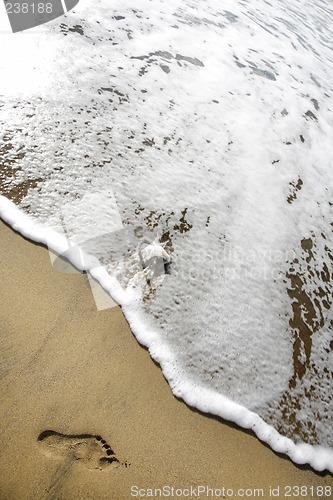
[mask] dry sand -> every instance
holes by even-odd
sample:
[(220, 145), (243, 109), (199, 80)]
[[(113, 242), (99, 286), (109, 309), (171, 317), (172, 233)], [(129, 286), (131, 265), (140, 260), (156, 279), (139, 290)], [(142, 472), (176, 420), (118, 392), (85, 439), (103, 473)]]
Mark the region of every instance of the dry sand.
[[(0, 500), (43, 499), (131, 499), (131, 487), (156, 488), (166, 485), (181, 489), (203, 485), (218, 489), (234, 489), (235, 496), (225, 490), (225, 498), (236, 498), (237, 489), (263, 488), (264, 493), (252, 491), (252, 497), (271, 498), (269, 487), (280, 487), (280, 498), (285, 498), (284, 485), (333, 486), (333, 477), (327, 474), (317, 474), (308, 468), (295, 466), (290, 460), (276, 454), (252, 435), (222, 421), (200, 414), (174, 398), (160, 370), (134, 338), (119, 307), (97, 312), (86, 274), (63, 274), (52, 269), (48, 252), (45, 248), (27, 241), (0, 222), (0, 266), (1, 288), (0, 332), (1, 441), (0, 454)], [(309, 488), (307, 498), (330, 498), (316, 494), (312, 496)], [(111, 447), (120, 463), (108, 463), (113, 457)]]

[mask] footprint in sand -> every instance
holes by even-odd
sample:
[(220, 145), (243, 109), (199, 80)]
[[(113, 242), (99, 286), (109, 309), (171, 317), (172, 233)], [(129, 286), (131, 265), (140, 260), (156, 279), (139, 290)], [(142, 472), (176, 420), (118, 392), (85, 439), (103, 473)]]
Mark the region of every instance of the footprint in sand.
[(71, 462), (78, 461), (90, 469), (100, 469), (111, 464), (118, 465), (120, 464), (109, 444), (100, 436), (88, 434), (74, 435), (70, 435), (62, 434), (51, 430), (47, 430), (38, 435), (38, 440), (42, 445), (44, 453), (49, 456), (53, 456), (64, 459)]

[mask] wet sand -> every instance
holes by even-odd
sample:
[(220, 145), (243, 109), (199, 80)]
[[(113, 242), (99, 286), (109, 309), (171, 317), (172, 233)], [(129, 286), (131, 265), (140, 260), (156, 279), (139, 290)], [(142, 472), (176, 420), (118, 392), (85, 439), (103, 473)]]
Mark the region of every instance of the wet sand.
[[(86, 274), (62, 274), (52, 268), (47, 250), (22, 238), (0, 222), (0, 272), (1, 280), (0, 301), (0, 395), (1, 401), (0, 500), (43, 499), (116, 499), (145, 498), (154, 498), (146, 488), (171, 487), (164, 492), (172, 494), (171, 488), (192, 488), (192, 498), (199, 494), (198, 486), (207, 486), (224, 494), (224, 498), (236, 498), (242, 494), (239, 489), (248, 490), (245, 497), (287, 498), (285, 486), (308, 486), (307, 499), (329, 499), (317, 486), (333, 488), (333, 475), (316, 473), (309, 468), (296, 466), (290, 460), (275, 453), (251, 434), (221, 420), (200, 414), (174, 398), (159, 368), (134, 338), (119, 307), (97, 311)], [(191, 491), (175, 492), (173, 497), (186, 498)], [(205, 490), (199, 498), (212, 498), (210, 490)]]

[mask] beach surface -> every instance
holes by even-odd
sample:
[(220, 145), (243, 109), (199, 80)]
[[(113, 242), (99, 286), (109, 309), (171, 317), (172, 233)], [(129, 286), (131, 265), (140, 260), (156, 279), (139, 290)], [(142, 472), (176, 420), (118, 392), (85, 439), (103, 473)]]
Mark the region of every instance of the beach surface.
[(164, 498), (156, 489), (165, 487), (163, 496), (212, 498), (212, 492), (221, 498), (274, 498), (298, 497), (288, 487), (308, 487), (307, 495), (298, 495), (309, 499), (329, 499), (328, 491), (333, 490), (333, 475), (313, 472), (309, 467), (296, 466), (288, 459), (275, 453), (251, 434), (221, 420), (200, 414), (174, 397), (160, 369), (135, 339), (119, 307), (98, 311), (93, 298), (87, 275), (61, 273), (52, 268), (48, 250), (26, 240), (1, 222), (0, 227), (0, 265), (1, 287), (0, 332), (0, 383), (1, 397), (0, 500), (43, 499), (101, 499)]

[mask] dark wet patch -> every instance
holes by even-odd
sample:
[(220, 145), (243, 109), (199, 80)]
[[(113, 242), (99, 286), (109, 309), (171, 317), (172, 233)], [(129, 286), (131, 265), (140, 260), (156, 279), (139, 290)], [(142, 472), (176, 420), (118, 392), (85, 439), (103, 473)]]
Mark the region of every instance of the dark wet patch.
[(143, 76), (148, 70), (147, 68), (154, 64), (158, 64), (164, 72), (168, 74), (171, 70), (170, 65), (159, 62), (160, 58), (165, 62), (171, 63), (174, 59), (178, 64), (178, 65), (182, 66), (181, 62), (184, 63), (188, 63), (195, 66), (202, 67), (204, 66), (204, 63), (197, 58), (187, 56), (179, 54), (173, 55), (167, 51), (157, 51), (147, 54), (149, 55), (132, 56), (131, 59), (135, 59), (145, 61), (145, 65), (139, 69), (139, 76)]
[(204, 67), (204, 66), (203, 62), (196, 58), (188, 57), (189, 56), (184, 56), (180, 54), (176, 54), (176, 60), (181, 61), (185, 61), (193, 65), (197, 66)]
[[(332, 426), (332, 415), (324, 411), (320, 413), (316, 411), (318, 398), (320, 398), (322, 407), (329, 407), (332, 395), (327, 389), (331, 386), (333, 375), (330, 358), (333, 342), (326, 338), (322, 339), (320, 345), (316, 342), (316, 357), (312, 356), (313, 345), (314, 341), (325, 329), (329, 331), (333, 329), (333, 324), (327, 311), (332, 307), (333, 302), (332, 285), (333, 281), (332, 260), (332, 250), (325, 246), (321, 256), (317, 259), (317, 252), (316, 239), (314, 235), (300, 241), (299, 257), (293, 260), (286, 275), (289, 286), (287, 290), (289, 296), (292, 300), (292, 316), (289, 323), (293, 341), (293, 372), (289, 382), (289, 388), (281, 397), (279, 401), (274, 401), (266, 411), (262, 413), (263, 418), (273, 417), (278, 430), (281, 434), (291, 438), (296, 442), (302, 441), (311, 444), (323, 444), (319, 435), (322, 431), (320, 426), (324, 425), (326, 429)], [(304, 419), (302, 413), (304, 401), (307, 401), (308, 411), (315, 412)], [(326, 236), (321, 233), (320, 238), (321, 247)], [(332, 440), (324, 444), (329, 446), (333, 444)], [(282, 417), (277, 419), (276, 414)], [(317, 352), (320, 347), (320, 354)]]
[(238, 18), (238, 16), (229, 11), (225, 10), (224, 9), (223, 14), (227, 19), (230, 23), (234, 23), (237, 22)]
[(30, 189), (36, 188), (43, 180), (42, 178), (36, 178), (38, 179), (26, 180), (21, 182), (17, 184), (10, 189), (4, 191), (4, 194), (12, 201), (17, 204), (21, 203), (24, 199), (28, 193)]
[(139, 76), (142, 76), (148, 72), (147, 66), (143, 66), (139, 71)]
[[(273, 72), (266, 69), (264, 69), (258, 68), (257, 64), (256, 64), (249, 60), (246, 60), (247, 64), (242, 63), (236, 55), (233, 55), (236, 65), (240, 68), (250, 67), (250, 70), (251, 68), (253, 74), (260, 76), (273, 81), (276, 81), (276, 77), (274, 73)], [(267, 62), (265, 61), (261, 61), (265, 64), (272, 68), (274, 72), (274, 68)], [(285, 110), (284, 109), (281, 113), (284, 117), (286, 112), (287, 115), (289, 113)]]
[(167, 252), (171, 255), (174, 250), (172, 243), (171, 234), (170, 236), (170, 231), (164, 231), (161, 237), (161, 240), (160, 240)]
[(312, 102), (314, 106), (316, 111), (318, 111), (320, 108), (318, 101), (316, 99), (312, 98), (311, 101)]
[(252, 68), (252, 72), (257, 75), (273, 81), (276, 81), (276, 79), (275, 75), (271, 72), (267, 70), (258, 68)]
[(25, 197), (30, 189), (35, 188), (43, 180), (42, 178), (32, 179), (26, 179), (20, 182), (17, 179), (18, 175), (22, 170), (21, 166), (16, 165), (23, 160), (26, 154), (23, 147), (22, 147), (15, 151), (12, 142), (11, 144), (12, 136), (5, 133), (2, 140), (2, 143), (0, 147), (0, 192), (13, 202), (19, 204)]
[(299, 178), (296, 184), (294, 182), (290, 182), (291, 190), (291, 194), (287, 197), (287, 201), (290, 205), (291, 204), (297, 199), (297, 192), (301, 190), (303, 183), (303, 181)]
[(306, 119), (309, 118), (313, 120), (318, 121), (318, 120), (315, 114), (310, 110), (308, 110), (305, 114)]
[(246, 65), (240, 62), (238, 56), (234, 55), (233, 56), (235, 60), (236, 65), (240, 68), (245, 68), (246, 66)]
[(160, 64), (161, 69), (167, 74), (170, 73), (170, 67), (166, 65), (162, 64)]
[[(158, 210), (154, 211), (149, 211), (147, 215), (144, 216), (144, 220), (146, 224), (146, 225), (149, 229), (153, 229), (163, 226), (161, 227), (166, 227), (171, 216), (175, 214), (172, 212), (167, 216), (166, 212), (162, 211), (156, 211)], [(141, 211), (145, 212), (146, 210), (142, 207), (139, 206), (134, 212), (138, 215)]]
[(84, 31), (82, 25), (77, 24), (73, 26), (69, 26), (63, 23), (61, 24), (60, 25), (60, 29), (64, 36), (67, 36), (69, 32), (77, 33), (81, 35), (82, 36), (84, 35)]
[(182, 234), (183, 233), (185, 233), (191, 230), (193, 226), (187, 221), (185, 217), (187, 213), (188, 208), (185, 208), (182, 212), (182, 216), (180, 219), (179, 224), (177, 224), (172, 228), (176, 231), (178, 231)]
[[(311, 355), (312, 343), (312, 334), (324, 323), (321, 316), (318, 323), (317, 313), (314, 302), (311, 299), (306, 290), (304, 277), (295, 272), (295, 270), (292, 266), (286, 276), (290, 281), (290, 287), (288, 290), (288, 295), (293, 300), (292, 304), (293, 316), (290, 321), (290, 325), (294, 332), (295, 340), (294, 339), (293, 350), (294, 374), (289, 383), (290, 388), (295, 387), (296, 381), (302, 379), (309, 364)], [(301, 348), (305, 350), (305, 359), (301, 362)]]
[(8, 194), (8, 182), (9, 180), (14, 178), (16, 173), (21, 170), (20, 169), (20, 168), (13, 165), (10, 165), (9, 162), (4, 163), (1, 159), (1, 153), (2, 151), (0, 147), (0, 188), (1, 192)]
[(237, 60), (235, 60), (236, 64), (239, 68), (244, 68), (247, 66), (241, 63)]
[(101, 95), (105, 93), (109, 93), (112, 94), (113, 99), (111, 98), (108, 99), (110, 103), (113, 103), (115, 98), (116, 99), (118, 104), (128, 103), (129, 101), (129, 95), (121, 91), (116, 87), (115, 86), (112, 86), (108, 87), (100, 87), (97, 91), (99, 95)]
[(144, 145), (147, 146), (151, 147), (155, 145), (155, 141), (153, 137), (152, 139), (146, 138), (143, 142)]
[(312, 77), (310, 77), (313, 82), (314, 82), (317, 87), (321, 88), (321, 86), (317, 79), (312, 75), (310, 76)]
[(174, 58), (173, 57), (172, 54), (167, 51), (156, 51), (158, 52), (151, 53), (150, 52), (149, 57), (154, 56), (160, 57), (164, 59), (170, 60)]

